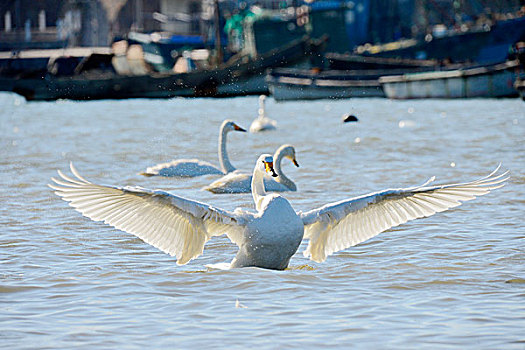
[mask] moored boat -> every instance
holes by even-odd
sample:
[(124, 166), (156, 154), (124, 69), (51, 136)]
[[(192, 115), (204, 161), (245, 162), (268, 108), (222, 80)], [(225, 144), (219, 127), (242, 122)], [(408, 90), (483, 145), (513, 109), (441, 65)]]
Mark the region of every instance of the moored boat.
[(421, 71), (421, 68), (409, 69), (388, 69), (366, 70), (328, 70), (324, 71), (289, 68), (277, 68), (271, 70), (267, 75), (267, 81), (270, 93), (277, 101), (305, 99), (336, 99), (362, 97), (385, 97), (383, 90), (379, 81), (379, 77), (394, 74), (398, 75), (408, 71)]
[(305, 59), (322, 44), (317, 40), (313, 40), (308, 37), (304, 37), (256, 57), (240, 57), (236, 60), (232, 60), (215, 68), (201, 69), (180, 73), (169, 73), (151, 72), (147, 74), (133, 75), (116, 74), (113, 72), (87, 71), (69, 76), (58, 76), (48, 73), (42, 76), (25, 78), (15, 77), (8, 77), (0, 78), (0, 86), (9, 87), (10, 90), (23, 96), (28, 100), (48, 100), (65, 99), (82, 100), (136, 98), (165, 98), (178, 96), (189, 97), (216, 97), (268, 93), (268, 88), (264, 80), (265, 71), (269, 68), (297, 63)]
[(340, 71), (316, 72), (306, 70), (290, 69), (273, 69), (266, 78), (271, 96), (278, 101), (306, 99), (304, 100), (321, 99), (338, 99), (356, 97), (384, 97), (384, 93), (377, 79), (380, 75), (366, 76), (360, 71), (358, 75), (353, 72)]
[(485, 97), (489, 98), (506, 97), (514, 97), (518, 96), (518, 92), (514, 86), (514, 82), (519, 74), (520, 63), (516, 60), (493, 65), (451, 70), (408, 74), (381, 77), (379, 80), (387, 97), (393, 99), (445, 98), (466, 98)]

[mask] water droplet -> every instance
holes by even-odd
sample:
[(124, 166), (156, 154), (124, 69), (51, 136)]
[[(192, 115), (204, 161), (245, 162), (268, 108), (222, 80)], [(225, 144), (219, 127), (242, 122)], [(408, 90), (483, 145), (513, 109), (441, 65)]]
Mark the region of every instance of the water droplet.
[(456, 165), (456, 163), (455, 162), (451, 162), (450, 165), (450, 167), (455, 167)]
[(416, 126), (416, 123), (414, 121), (410, 120), (401, 120), (398, 124), (399, 128), (412, 128)]
[(358, 144), (359, 143), (361, 142), (361, 138), (357, 137), (354, 139), (354, 143)]

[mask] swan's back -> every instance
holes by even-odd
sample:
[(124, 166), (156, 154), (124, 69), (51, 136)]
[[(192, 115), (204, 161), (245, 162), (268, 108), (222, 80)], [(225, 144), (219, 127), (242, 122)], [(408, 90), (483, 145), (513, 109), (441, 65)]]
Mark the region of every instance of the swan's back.
[(250, 132), (254, 133), (262, 131), (275, 130), (277, 124), (275, 120), (270, 119), (266, 117), (257, 117), (252, 123), (250, 127)]
[(267, 192), (281, 192), (292, 191), (296, 191), (296, 188), (291, 188), (282, 183), (276, 181), (272, 179), (269, 179), (265, 178), (264, 180), (265, 188)]
[(209, 186), (204, 187), (204, 189), (216, 194), (235, 193), (247, 193), (251, 191), (251, 185), (252, 175), (236, 172), (232, 172), (211, 183)]
[(210, 174), (214, 174), (219, 175), (224, 173), (222, 171), (210, 163), (196, 159), (180, 159), (156, 165), (152, 167), (148, 167), (146, 172), (142, 175), (151, 176), (182, 177), (192, 177)]
[[(247, 193), (251, 192), (251, 187), (252, 175), (239, 173), (230, 173), (215, 181), (208, 185), (204, 189), (216, 194), (239, 193)], [(268, 192), (276, 192), (295, 191), (295, 189), (287, 187), (287, 186), (272, 179), (265, 178), (264, 181), (265, 190)]]
[(245, 240), (240, 249), (236, 257), (232, 262), (232, 267), (239, 267), (254, 266), (271, 269), (284, 270), (288, 265), (290, 259), (298, 249), (304, 234), (304, 227), (303, 223), (290, 204), (285, 198), (277, 194), (269, 194), (263, 199), (262, 208), (258, 215), (246, 226), (245, 235)]

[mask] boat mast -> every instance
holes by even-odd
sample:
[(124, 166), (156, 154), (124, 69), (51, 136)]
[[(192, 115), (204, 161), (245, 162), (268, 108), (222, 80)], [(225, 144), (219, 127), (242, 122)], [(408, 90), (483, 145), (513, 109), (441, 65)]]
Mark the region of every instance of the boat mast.
[(214, 0), (214, 11), (215, 37), (215, 41), (216, 57), (217, 65), (219, 65), (223, 63), (223, 56), (221, 38), (220, 18), (219, 7), (219, 0)]

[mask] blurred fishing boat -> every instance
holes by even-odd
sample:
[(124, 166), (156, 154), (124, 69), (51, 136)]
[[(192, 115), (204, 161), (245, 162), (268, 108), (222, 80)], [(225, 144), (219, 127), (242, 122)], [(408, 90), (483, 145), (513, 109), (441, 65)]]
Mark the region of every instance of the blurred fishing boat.
[(128, 45), (140, 45), (142, 49), (145, 62), (151, 66), (156, 72), (171, 72), (178, 58), (186, 51), (201, 51), (209, 47), (213, 47), (214, 43), (212, 41), (204, 42), (202, 35), (178, 35), (154, 32), (150, 34), (131, 32), (127, 35), (126, 40)]
[(451, 30), (444, 28), (435, 29), (421, 38), (414, 38), (373, 45), (367, 44), (356, 47), (355, 52), (360, 55), (374, 57), (416, 59), (428, 59), (447, 60), (453, 62), (469, 62), (486, 65), (500, 63), (505, 61), (512, 46), (525, 37), (525, 16), (506, 20), (497, 21), (491, 25), (486, 24), (463, 31)]
[(382, 86), (379, 82), (379, 78), (383, 76), (398, 75), (410, 72), (420, 72), (432, 70), (434, 66), (423, 66), (415, 68), (379, 69), (347, 70), (322, 70), (314, 69), (276, 68), (268, 72), (267, 79), (270, 94), (278, 101), (306, 99), (310, 100), (315, 99), (336, 99), (366, 97), (385, 97)]
[(269, 72), (266, 78), (271, 96), (278, 101), (306, 99), (304, 100), (321, 99), (338, 99), (354, 97), (385, 97), (382, 88), (378, 81), (380, 74), (376, 71), (336, 71), (318, 72), (310, 70), (300, 69), (290, 69), (282, 68), (280, 69), (274, 69)]
[(393, 99), (449, 98), (469, 98), (482, 97), (486, 98), (505, 97), (518, 97), (518, 92), (514, 86), (516, 80), (522, 73), (518, 59), (498, 64), (451, 70), (408, 74), (381, 77), (379, 80), (387, 97)]
[[(264, 10), (257, 6), (235, 8), (231, 16), (221, 17), (221, 11), (227, 11), (227, 4), (214, 0), (211, 13), (209, 31), (202, 35), (174, 35), (167, 32), (140, 33), (132, 32), (112, 44), (111, 53), (93, 60), (89, 57), (75, 58), (67, 56), (49, 59), (44, 69), (20, 72), (12, 71), (0, 73), (0, 90), (17, 92), (28, 100), (74, 99), (79, 100), (132, 98), (136, 97), (157, 98), (180, 96), (187, 97), (218, 97), (269, 93), (265, 75), (267, 69), (292, 66), (306, 66), (312, 57), (321, 57), (320, 51), (328, 44), (326, 32), (330, 32), (332, 44), (337, 42), (338, 26), (343, 19), (344, 10), (340, 5), (333, 9), (322, 9), (310, 13), (307, 6), (289, 7), (284, 10)], [(163, 14), (155, 14), (164, 21), (169, 21)], [(346, 35), (338, 35), (342, 41), (346, 40)], [(86, 61), (93, 63), (86, 66)]]
[(86, 63), (94, 60), (88, 56), (73, 69), (74, 74), (54, 74), (53, 69), (60, 72), (60, 67), (72, 62), (67, 59), (55, 61), (55, 64), (48, 64), (48, 70), (43, 74), (35, 74), (29, 77), (17, 75), (0, 77), (0, 89), (17, 93), (29, 100), (45, 100), (68, 99), (81, 100), (137, 98), (164, 98), (177, 96), (192, 97), (216, 97), (268, 93), (268, 88), (264, 81), (265, 71), (270, 68), (301, 62), (322, 45), (322, 41), (310, 39), (306, 36), (260, 55), (250, 56), (238, 56), (224, 63), (201, 69), (191, 66), (195, 61), (189, 55), (180, 58), (180, 64), (175, 66), (172, 72), (160, 72), (150, 71), (144, 61), (141, 47), (136, 45), (127, 49), (124, 54), (113, 53), (106, 55), (105, 60), (98, 55), (98, 62), (111, 62), (111, 66), (90, 64)]

